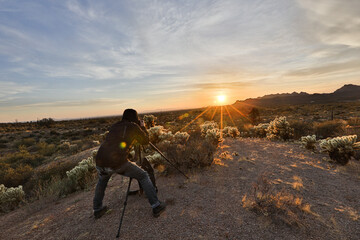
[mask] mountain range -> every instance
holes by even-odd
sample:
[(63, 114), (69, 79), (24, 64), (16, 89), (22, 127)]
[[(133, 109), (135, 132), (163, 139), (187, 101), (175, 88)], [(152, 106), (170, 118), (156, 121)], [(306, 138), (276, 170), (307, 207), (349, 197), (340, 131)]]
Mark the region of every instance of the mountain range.
[(266, 95), (262, 97), (255, 98), (251, 98), (241, 101), (239, 100), (235, 102), (235, 105), (242, 103), (252, 105), (263, 107), (269, 107), (281, 105), (294, 105), (301, 104), (322, 103), (345, 102), (360, 101), (360, 85), (347, 84), (332, 93), (327, 93), (319, 94), (321, 93), (310, 94), (303, 92), (298, 93), (296, 92), (290, 93), (274, 94)]

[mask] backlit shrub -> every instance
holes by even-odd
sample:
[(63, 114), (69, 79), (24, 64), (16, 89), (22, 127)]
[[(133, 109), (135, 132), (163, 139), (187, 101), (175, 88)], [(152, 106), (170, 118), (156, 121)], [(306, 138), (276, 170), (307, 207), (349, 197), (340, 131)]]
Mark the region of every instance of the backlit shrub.
[(311, 135), (313, 136), (307, 135), (309, 136), (305, 136), (301, 137), (301, 144), (307, 149), (311, 150), (315, 150), (316, 146), (315, 147), (316, 141), (316, 135)]
[(356, 135), (349, 135), (351, 136), (346, 136), (331, 138), (323, 140), (320, 142), (320, 146), (324, 152), (328, 152), (329, 155), (331, 159), (337, 162), (342, 165), (346, 165), (349, 161), (351, 157), (355, 155), (355, 150), (360, 149), (360, 142), (356, 143), (357, 137)]
[(255, 126), (250, 129), (250, 132), (252, 136), (262, 138), (266, 137), (267, 131), (268, 126), (269, 128), (269, 123), (261, 123)]
[(200, 125), (201, 134), (204, 136), (206, 135), (208, 130), (217, 129), (218, 129), (218, 124), (216, 122), (212, 121), (208, 121), (204, 122), (204, 123)]
[(190, 135), (188, 133), (184, 132), (176, 132), (174, 136), (174, 143), (179, 144), (185, 144), (189, 139)]
[(332, 121), (328, 121), (319, 123), (315, 123), (314, 126), (315, 135), (321, 138), (335, 137), (341, 135), (343, 135), (345, 132), (345, 128), (347, 124), (346, 121), (340, 120), (334, 120)]
[(287, 140), (293, 137), (293, 130), (290, 126), (289, 122), (287, 121), (285, 116), (280, 117), (276, 118), (272, 121), (271, 121), (267, 129), (266, 128), (267, 134), (267, 138), (271, 140)]
[(155, 126), (155, 122), (157, 118), (153, 115), (144, 115), (143, 119), (145, 124), (146, 128), (148, 128), (148, 129)]
[(12, 187), (8, 188), (1, 184), (0, 187), (0, 211), (2, 212), (6, 212), (14, 209), (15, 208), (19, 206), (19, 204), (23, 202), (25, 197), (25, 194), (23, 190), (21, 185), (17, 187)]
[(230, 127), (229, 126), (225, 127), (222, 131), (223, 135), (223, 137), (228, 137), (235, 138), (240, 136), (240, 133), (236, 127)]
[(206, 132), (205, 138), (208, 142), (213, 144), (213, 145), (217, 146), (222, 140), (220, 132), (221, 131), (217, 128), (213, 128), (215, 129), (208, 129)]
[(95, 164), (92, 157), (88, 157), (90, 158), (84, 159), (75, 167), (71, 170), (66, 172), (67, 177), (68, 177), (75, 188), (79, 189), (84, 189), (89, 179), (93, 173), (95, 168)]

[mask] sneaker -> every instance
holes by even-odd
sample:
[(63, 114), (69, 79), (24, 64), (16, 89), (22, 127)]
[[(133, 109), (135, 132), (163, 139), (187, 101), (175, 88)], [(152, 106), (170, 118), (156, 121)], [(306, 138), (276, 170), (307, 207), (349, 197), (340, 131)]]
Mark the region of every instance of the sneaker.
[(161, 214), (162, 213), (165, 211), (166, 207), (166, 203), (160, 202), (160, 205), (154, 208), (153, 209), (153, 216), (155, 217), (159, 217)]
[(108, 209), (107, 206), (103, 206), (101, 209), (94, 211), (94, 215), (95, 219), (99, 219), (101, 217), (106, 213)]

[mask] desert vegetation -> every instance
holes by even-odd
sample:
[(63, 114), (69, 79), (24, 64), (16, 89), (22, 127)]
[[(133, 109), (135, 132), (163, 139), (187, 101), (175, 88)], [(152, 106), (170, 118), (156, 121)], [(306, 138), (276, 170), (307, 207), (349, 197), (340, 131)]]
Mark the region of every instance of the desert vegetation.
[[(343, 165), (347, 164), (350, 160), (359, 158), (359, 146), (356, 140), (360, 131), (360, 104), (356, 103), (327, 104), (284, 106), (269, 108), (256, 108), (248, 106), (228, 107), (224, 106), (223, 117), (219, 113), (219, 107), (148, 114), (141, 116), (148, 130), (151, 142), (157, 145), (160, 150), (173, 161), (175, 165), (183, 170), (194, 169), (209, 166), (213, 163), (215, 153), (225, 138), (264, 138), (274, 141), (286, 141), (297, 142), (306, 148), (321, 155), (317, 149), (327, 153), (333, 161)], [(51, 195), (63, 196), (78, 190), (85, 189), (93, 183), (96, 176), (91, 158), (70, 160), (72, 156), (86, 150), (98, 147), (101, 143), (109, 127), (114, 123), (120, 120), (120, 116), (105, 118), (58, 121), (48, 118), (34, 122), (20, 123), (8, 123), (0, 124), (1, 135), (0, 140), (0, 182), (6, 188), (16, 188), (20, 185), (24, 194), (19, 202), (32, 201), (41, 197)], [(172, 174), (174, 170), (160, 155), (149, 147), (145, 147), (145, 155), (159, 174), (165, 175)], [(347, 135), (352, 134), (352, 137), (342, 137)], [(18, 206), (14, 204), (11, 208)]]

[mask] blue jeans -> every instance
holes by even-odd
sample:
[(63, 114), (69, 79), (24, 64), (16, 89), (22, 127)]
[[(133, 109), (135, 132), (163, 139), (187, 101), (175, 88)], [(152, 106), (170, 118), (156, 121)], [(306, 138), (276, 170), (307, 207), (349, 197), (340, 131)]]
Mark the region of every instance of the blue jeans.
[(151, 181), (147, 172), (142, 169), (134, 163), (130, 162), (126, 162), (122, 167), (116, 170), (109, 168), (96, 167), (99, 177), (97, 185), (96, 184), (95, 195), (93, 201), (93, 210), (96, 211), (100, 210), (102, 207), (102, 202), (105, 194), (105, 190), (107, 186), (109, 180), (112, 174), (117, 173), (121, 175), (136, 179), (141, 185), (145, 193), (152, 208), (154, 208), (160, 205), (160, 203), (157, 197), (156, 191)]

